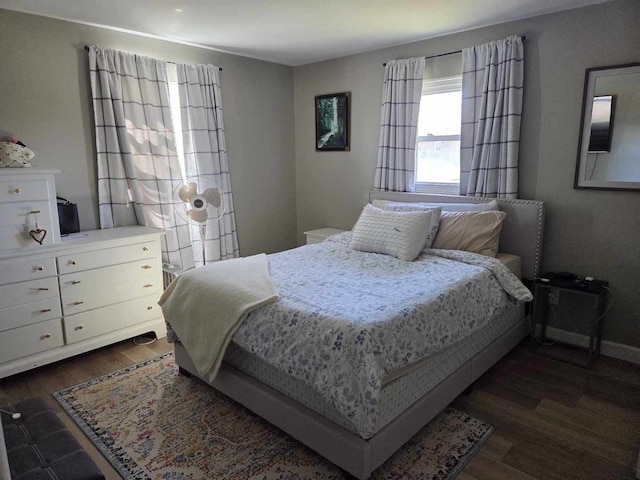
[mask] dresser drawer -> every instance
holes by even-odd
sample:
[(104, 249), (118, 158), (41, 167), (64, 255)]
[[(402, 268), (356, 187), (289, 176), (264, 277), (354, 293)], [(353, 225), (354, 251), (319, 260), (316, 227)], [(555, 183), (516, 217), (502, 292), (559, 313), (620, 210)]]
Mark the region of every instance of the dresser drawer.
[[(101, 288), (111, 285), (116, 285), (126, 282), (142, 281), (146, 284), (154, 284), (162, 281), (156, 259), (150, 262), (149, 259), (74, 273), (59, 276), (60, 290), (63, 295), (76, 292)], [(144, 268), (150, 266), (153, 268)]]
[(61, 319), (55, 319), (10, 330), (0, 333), (0, 363), (2, 363), (48, 350), (53, 348), (60, 347), (64, 345), (61, 323)]
[(40, 200), (49, 200), (49, 183), (45, 179), (37, 180), (15, 179), (9, 180), (0, 180), (0, 202), (12, 202)]
[(0, 243), (3, 249), (16, 249), (30, 247), (35, 247), (51, 245), (55, 244), (55, 236), (50, 222), (40, 222), (39, 220), (38, 224), (40, 228), (46, 230), (46, 232), (41, 245), (31, 237), (29, 232), (31, 229), (35, 229), (35, 225), (27, 226), (0, 226)]
[(51, 223), (51, 216), (50, 205), (48, 201), (34, 201), (32, 202), (18, 202), (0, 203), (0, 226), (21, 226), (28, 225), (32, 228), (35, 228), (36, 218), (39, 225), (43, 222)]
[(58, 297), (48, 299), (21, 305), (0, 309), (0, 332), (3, 331), (61, 317), (61, 309)]
[(52, 298), (57, 298), (59, 295), (57, 279), (54, 277), (6, 285), (0, 287), (0, 308), (4, 308)]
[(160, 317), (162, 313), (160, 308), (157, 304), (158, 295), (146, 297), (70, 316), (63, 319), (65, 335), (67, 344), (77, 342), (149, 320)]
[(156, 294), (156, 303), (159, 298), (162, 291), (162, 282), (151, 279), (148, 282), (142, 281), (123, 283), (93, 290), (86, 290), (70, 293), (62, 296), (62, 302), (63, 314), (66, 316), (106, 306), (124, 302), (130, 300)]
[(36, 260), (7, 261), (0, 263), (0, 285), (55, 276), (57, 273), (55, 259), (54, 257)]
[[(65, 274), (97, 268), (144, 259), (161, 258), (159, 242), (145, 242), (136, 244), (89, 252), (61, 256), (57, 258), (58, 270), (60, 274)], [(150, 268), (153, 268), (153, 263), (149, 261)], [(161, 264), (159, 263), (155, 268), (161, 268)]]

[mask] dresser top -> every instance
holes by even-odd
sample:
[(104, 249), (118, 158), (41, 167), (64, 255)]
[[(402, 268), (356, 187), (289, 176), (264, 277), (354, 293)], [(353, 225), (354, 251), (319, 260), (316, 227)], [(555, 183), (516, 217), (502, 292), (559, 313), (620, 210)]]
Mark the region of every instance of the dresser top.
[(27, 257), (44, 257), (56, 255), (69, 251), (89, 250), (99, 248), (103, 248), (131, 243), (142, 242), (163, 234), (164, 230), (138, 226), (121, 227), (81, 232), (62, 237), (62, 243), (53, 245), (39, 246), (35, 243), (33, 247), (10, 250), (0, 250), (0, 261), (5, 260)]
[(28, 175), (54, 174), (60, 173), (60, 170), (56, 169), (52, 169), (32, 168), (26, 167), (28, 168), (0, 168), (0, 176)]

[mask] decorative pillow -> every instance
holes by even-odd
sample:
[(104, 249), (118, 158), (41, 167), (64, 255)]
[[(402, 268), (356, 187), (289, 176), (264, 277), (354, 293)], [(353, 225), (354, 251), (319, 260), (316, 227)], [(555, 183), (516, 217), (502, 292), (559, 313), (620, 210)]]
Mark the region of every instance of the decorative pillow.
[(429, 211), (433, 212), (432, 218), (429, 226), (424, 248), (430, 248), (436, 236), (439, 225), (440, 218), (442, 210), (442, 207), (433, 207), (415, 206), (410, 204), (408, 205), (393, 205), (382, 208), (385, 210), (402, 212), (413, 211)]
[(384, 209), (388, 209), (395, 206), (408, 206), (432, 208), (442, 207), (442, 212), (461, 211), (482, 211), (499, 210), (498, 204), (496, 200), (492, 200), (484, 203), (449, 203), (443, 202), (439, 203), (423, 202), (399, 202), (375, 199), (372, 203), (376, 207)]
[(0, 168), (12, 168), (31, 167), (31, 163), (29, 161), (36, 155), (33, 151), (19, 144), (5, 141), (0, 143)]
[(498, 251), (500, 234), (506, 213), (501, 211), (486, 211), (482, 212), (442, 212), (438, 231), (431, 248), (459, 250), (468, 251), (488, 256), (495, 257)]
[(366, 205), (354, 227), (350, 247), (356, 250), (391, 255), (404, 261), (413, 261), (424, 248), (429, 227), (431, 223), (433, 212), (427, 211), (398, 212), (383, 210), (370, 205)]

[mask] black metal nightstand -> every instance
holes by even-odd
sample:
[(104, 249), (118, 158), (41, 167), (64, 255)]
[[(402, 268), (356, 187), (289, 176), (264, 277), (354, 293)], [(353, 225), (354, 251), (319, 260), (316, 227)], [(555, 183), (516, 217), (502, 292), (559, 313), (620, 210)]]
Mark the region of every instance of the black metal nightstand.
[[(546, 282), (539, 280), (535, 281), (533, 290), (534, 298), (530, 326), (530, 346), (535, 353), (590, 369), (594, 364), (600, 352), (602, 332), (606, 313), (610, 303), (609, 296), (608, 282), (600, 281), (589, 282), (577, 279), (552, 279)], [(588, 347), (582, 346), (548, 337), (549, 320), (554, 317), (554, 311), (565, 320), (572, 322), (575, 328), (583, 327), (583, 331), (572, 335), (584, 335), (589, 337)], [(574, 308), (562, 308), (563, 303), (579, 306), (582, 313), (579, 317)]]

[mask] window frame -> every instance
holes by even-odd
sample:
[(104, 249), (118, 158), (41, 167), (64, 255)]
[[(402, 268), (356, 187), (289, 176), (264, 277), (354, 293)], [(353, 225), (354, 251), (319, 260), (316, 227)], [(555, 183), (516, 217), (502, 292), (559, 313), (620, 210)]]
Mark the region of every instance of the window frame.
[[(435, 79), (424, 79), (422, 87), (421, 98), (426, 95), (445, 93), (457, 91), (462, 92), (462, 74), (453, 76)], [(460, 183), (430, 182), (421, 182), (415, 181), (414, 186), (414, 191), (420, 193), (460, 195)], [(416, 137), (415, 155), (414, 159), (415, 163), (415, 174), (417, 179), (418, 167), (418, 144), (439, 141), (460, 141), (462, 135), (430, 135)]]

